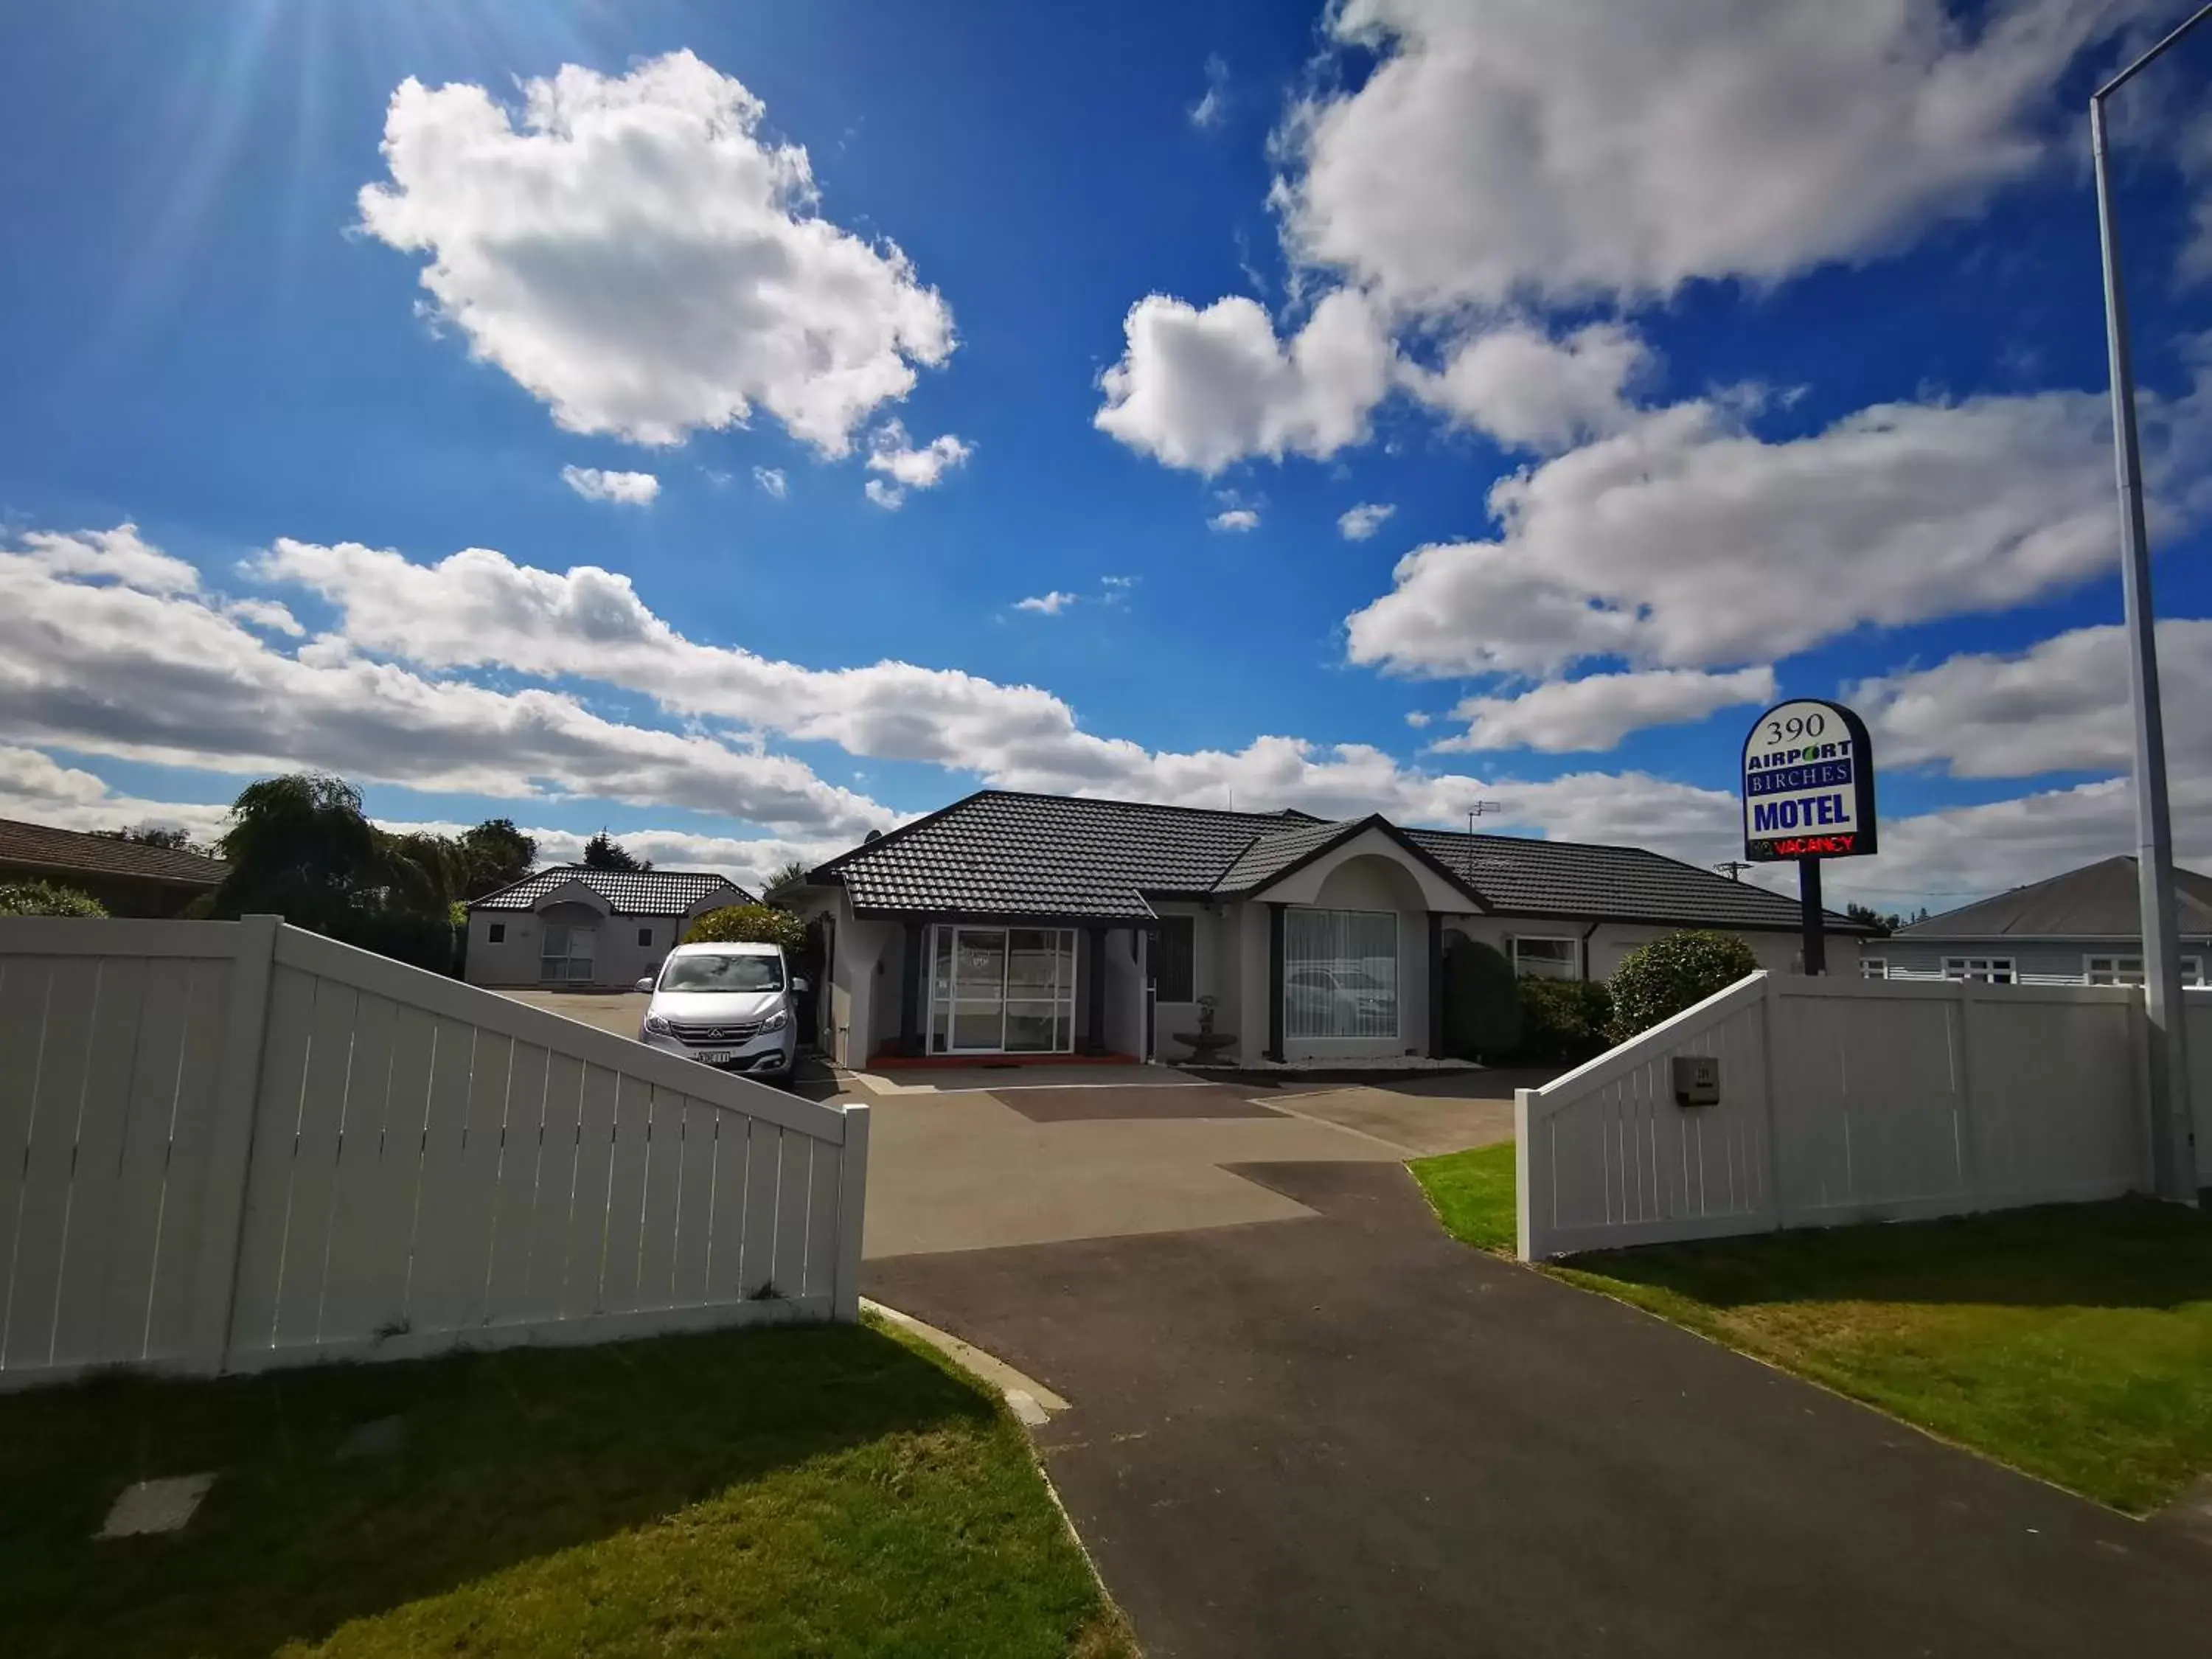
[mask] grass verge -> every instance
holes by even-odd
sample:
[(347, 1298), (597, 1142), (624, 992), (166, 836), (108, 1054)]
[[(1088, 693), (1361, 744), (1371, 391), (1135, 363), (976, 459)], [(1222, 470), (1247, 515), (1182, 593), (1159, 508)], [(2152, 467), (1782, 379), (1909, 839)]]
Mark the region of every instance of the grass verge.
[[(11, 1656), (726, 1654), (759, 1656), (949, 1653), (1111, 1659), (1134, 1652), (1054, 1504), (1023, 1432), (995, 1401), (925, 1351), (878, 1329), (810, 1327), (690, 1335), (560, 1351), (527, 1350), (209, 1382), (115, 1377), (0, 1399), (0, 1623)], [(191, 1526), (171, 1536), (91, 1541), (117, 1492), (133, 1480), (207, 1470), (221, 1473)], [(348, 1453), (362, 1425), (398, 1418), (398, 1443), (382, 1453)]]
[[(2004, 1462), (2131, 1514), (2149, 1512), (2212, 1466), (2212, 1217), (2143, 1200), (2053, 1206), (1934, 1222), (1808, 1231), (1589, 1255), (1546, 1269), (1567, 1281), (1631, 1303)], [(1416, 1162), (1412, 1167), (1448, 1231), (1473, 1245), (1504, 1253), (1514, 1247), (1514, 1151), (1510, 1144)]]

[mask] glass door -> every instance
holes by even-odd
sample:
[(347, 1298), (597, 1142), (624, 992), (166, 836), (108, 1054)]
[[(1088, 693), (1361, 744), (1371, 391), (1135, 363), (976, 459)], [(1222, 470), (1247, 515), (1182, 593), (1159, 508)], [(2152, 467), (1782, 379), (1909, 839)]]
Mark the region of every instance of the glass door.
[(1009, 939), (1006, 930), (956, 927), (952, 932), (951, 1030), (951, 1053), (994, 1053), (1005, 1050), (1006, 981)]
[(1073, 1051), (1075, 980), (1075, 936), (1073, 929), (1000, 928), (941, 925), (933, 927), (930, 950), (930, 1052), (940, 1054), (1060, 1053)]

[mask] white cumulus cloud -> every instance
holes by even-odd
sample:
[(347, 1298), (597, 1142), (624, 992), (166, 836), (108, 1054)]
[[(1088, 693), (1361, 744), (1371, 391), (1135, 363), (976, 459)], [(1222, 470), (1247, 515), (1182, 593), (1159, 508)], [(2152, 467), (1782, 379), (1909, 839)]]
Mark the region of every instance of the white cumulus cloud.
[(641, 506), (649, 504), (657, 498), (660, 489), (659, 479), (652, 472), (621, 471), (566, 465), (562, 470), (562, 478), (579, 495), (592, 501)]
[(1468, 697), (1456, 706), (1450, 717), (1468, 723), (1466, 731), (1431, 745), (1438, 752), (1523, 749), (1553, 752), (1610, 750), (1629, 734), (1648, 727), (1694, 722), (1727, 707), (1774, 700), (1776, 680), (1771, 666), (1756, 666), (1723, 674), (1678, 669), (1588, 675), (1577, 680), (1544, 683), (1516, 696)]
[(1304, 263), (1340, 270), (1399, 307), (1439, 313), (1528, 297), (1664, 296), (1692, 279), (1736, 276), (1770, 283), (1820, 264), (1885, 252), (1936, 220), (1969, 212), (2045, 162), (2055, 147), (2057, 79), (2081, 52), (2157, 8), (2154, 0), (1995, 0), (1970, 21), (1938, 0), (1832, 0), (1796, 6), (1765, 0), (1645, 0), (1601, 8), (1553, 0), (1345, 0), (1326, 14), (1334, 40), (1382, 57), (1371, 73), (1294, 106), (1281, 141), (1291, 159), (1275, 193), (1288, 246)]
[(1346, 511), (1338, 520), (1339, 532), (1347, 540), (1362, 541), (1370, 538), (1396, 511), (1395, 504), (1360, 503)]
[(1256, 301), (1238, 295), (1224, 298), (1201, 310), (1182, 300), (1155, 294), (1134, 305), (1125, 320), (1126, 352), (1100, 380), (1107, 399), (1093, 418), (1096, 428), (1167, 465), (1212, 476), (1235, 461), (1256, 455), (1278, 459), (1291, 453), (1323, 459), (1367, 437), (1370, 413), (1389, 392), (1396, 353), (1376, 313), (1359, 294), (1340, 290), (1320, 300), (1302, 328), (1288, 339), (1279, 339), (1272, 317)]
[(1248, 532), (1257, 528), (1261, 521), (1259, 514), (1253, 509), (1243, 507), (1230, 507), (1212, 515), (1207, 521), (1209, 528), (1217, 532), (1236, 533)]
[[(2101, 394), (2054, 390), (2032, 395), (1879, 404), (1801, 438), (1764, 440), (1719, 400), (1698, 400), (1646, 413), (1620, 431), (1498, 481), (1490, 494), (1495, 538), (1422, 546), (1399, 562), (1392, 590), (1348, 618), (1352, 659), (1414, 673), (1551, 672), (1577, 659), (1621, 655), (1638, 666), (1698, 666), (1784, 658), (1867, 623), (1896, 627), (1961, 611), (2002, 611), (2106, 569), (2114, 557), (2108, 408)], [(2153, 489), (2187, 498), (2208, 438), (2208, 392), (2178, 400), (2145, 399)]]
[(913, 447), (902, 422), (893, 418), (872, 434), (867, 468), (886, 477), (868, 481), (865, 493), (878, 505), (894, 510), (902, 504), (908, 489), (931, 489), (939, 484), (946, 472), (964, 464), (973, 454), (973, 447), (951, 434), (942, 434), (920, 447)]
[(421, 277), (439, 319), (550, 407), (562, 427), (654, 445), (677, 444), (689, 431), (744, 422), (757, 404), (826, 455), (847, 453), (856, 427), (915, 386), (916, 365), (942, 364), (955, 346), (951, 310), (893, 243), (866, 241), (823, 218), (805, 149), (763, 138), (763, 104), (743, 85), (684, 51), (646, 61), (617, 77), (573, 64), (522, 85), (520, 110), (510, 112), (480, 85), (401, 83), (388, 106), (382, 150), (390, 177), (360, 191), (362, 228), (397, 249), (429, 255)]
[(787, 478), (782, 470), (756, 465), (751, 472), (757, 487), (775, 500), (784, 500), (787, 493)]
[(1014, 609), (1049, 616), (1057, 616), (1069, 607), (1079, 602), (1081, 596), (1074, 592), (1060, 590), (1053, 590), (1042, 595), (1024, 598), (1015, 603)]
[(1528, 325), (1508, 325), (1467, 338), (1452, 350), (1440, 373), (1408, 367), (1404, 378), (1417, 398), (1510, 447), (1550, 452), (1564, 449), (1579, 440), (1618, 430), (1636, 418), (1627, 394), (1632, 383), (1649, 368), (1648, 350), (1635, 332), (1618, 324), (1592, 324), (1559, 341)]

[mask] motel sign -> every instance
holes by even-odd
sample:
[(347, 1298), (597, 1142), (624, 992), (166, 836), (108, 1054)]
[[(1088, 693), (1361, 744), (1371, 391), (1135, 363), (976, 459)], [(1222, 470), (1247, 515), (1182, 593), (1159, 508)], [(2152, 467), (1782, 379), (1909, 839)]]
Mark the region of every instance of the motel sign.
[(1780, 704), (1761, 714), (1746, 739), (1742, 758), (1742, 803), (1746, 859), (1769, 861), (1872, 855), (1878, 850), (1871, 750), (1865, 726), (1855, 712), (1824, 700), (1800, 699)]

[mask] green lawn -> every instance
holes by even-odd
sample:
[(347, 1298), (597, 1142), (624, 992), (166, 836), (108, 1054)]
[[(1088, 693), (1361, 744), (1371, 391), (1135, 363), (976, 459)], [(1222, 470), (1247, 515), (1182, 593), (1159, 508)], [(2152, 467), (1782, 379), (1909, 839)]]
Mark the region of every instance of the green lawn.
[[(2154, 1510), (2212, 1465), (2212, 1217), (2143, 1200), (2057, 1206), (1938, 1222), (1800, 1231), (1586, 1255), (1549, 1270), (1571, 1282), (1632, 1303), (2013, 1465), (2134, 1514)], [(1486, 1249), (1510, 1250), (1514, 1234), (1513, 1149), (1510, 1144), (1416, 1162), (1412, 1169), (1454, 1236)]]
[[(0, 1398), (0, 1622), (9, 1656), (568, 1654), (1114, 1656), (1133, 1653), (1038, 1474), (1025, 1436), (994, 1400), (927, 1353), (874, 1328), (809, 1327), (710, 1334), (558, 1351), (525, 1351), (195, 1383), (123, 1378)], [(92, 1542), (109, 1504), (132, 1480), (220, 1470), (201, 1511), (180, 1535)], [(397, 1449), (371, 1456), (340, 1453), (360, 1425), (399, 1417)]]

